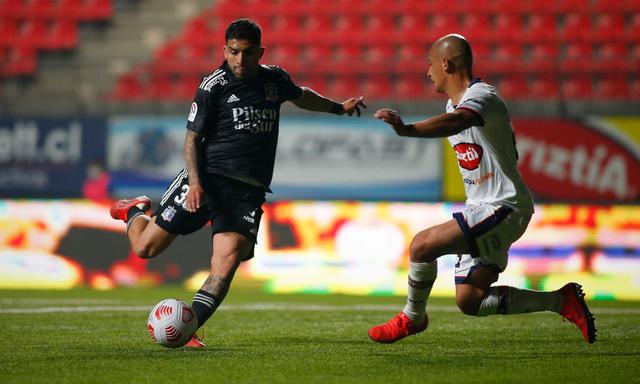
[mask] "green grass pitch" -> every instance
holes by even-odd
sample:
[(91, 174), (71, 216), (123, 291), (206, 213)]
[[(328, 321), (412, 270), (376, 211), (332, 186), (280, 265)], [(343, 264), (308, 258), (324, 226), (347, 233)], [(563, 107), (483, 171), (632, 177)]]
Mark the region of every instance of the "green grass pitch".
[(402, 309), (404, 297), (369, 297), (325, 295), (271, 295), (241, 280), (235, 284), (222, 307), (204, 327), (207, 350), (167, 349), (153, 343), (146, 331), (146, 318), (151, 307), (161, 299), (175, 297), (190, 302), (193, 292), (174, 287), (96, 291), (81, 289), (66, 291), (0, 291), (0, 383), (371, 383), (609, 383), (638, 382), (640, 378), (640, 303), (593, 302), (589, 305), (596, 316), (599, 340), (593, 346), (584, 342), (576, 327), (552, 313), (476, 318), (465, 316), (456, 310), (453, 299), (430, 298), (430, 324), (427, 331), (392, 345), (380, 345), (368, 340), (367, 327), (387, 320)]

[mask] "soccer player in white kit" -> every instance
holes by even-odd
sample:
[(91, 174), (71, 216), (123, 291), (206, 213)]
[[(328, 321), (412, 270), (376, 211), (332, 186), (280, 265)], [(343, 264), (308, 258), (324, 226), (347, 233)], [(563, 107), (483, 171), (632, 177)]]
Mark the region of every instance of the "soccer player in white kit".
[(595, 319), (586, 305), (581, 287), (576, 283), (569, 283), (557, 291), (546, 292), (521, 289), (507, 286), (492, 286), (507, 266), (509, 248), (525, 231), (534, 210), (531, 196), (517, 168), (517, 153), (513, 130), (506, 105), (494, 87), (472, 76), (473, 57), (470, 45), (462, 35), (452, 34), (438, 39), (430, 49), (428, 57), (429, 69), (427, 75), (438, 92), (449, 96), (445, 114), (411, 124), (405, 124), (397, 112), (389, 109), (380, 109), (373, 115), (392, 126), (399, 136), (434, 138), (447, 137), (457, 157), (467, 199), (464, 211), (454, 213), (452, 220), (421, 231), (412, 240), (409, 251), (410, 255), (407, 303), (401, 312), (386, 323), (371, 328), (368, 333), (372, 340), (382, 343), (391, 343), (425, 330), (428, 323), (426, 310), (427, 300), (437, 274), (437, 257), (448, 254), (459, 254), (455, 270), (456, 302), (462, 313), (473, 316), (506, 315), (545, 311), (553, 311), (577, 325), (586, 341), (592, 344), (596, 338)]

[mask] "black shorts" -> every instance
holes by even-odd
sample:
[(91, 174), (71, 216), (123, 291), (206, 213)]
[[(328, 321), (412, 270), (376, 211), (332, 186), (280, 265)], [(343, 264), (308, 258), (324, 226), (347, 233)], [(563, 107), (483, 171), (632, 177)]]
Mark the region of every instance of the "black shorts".
[(187, 193), (189, 188), (187, 170), (183, 169), (174, 180), (163, 196), (159, 206), (155, 213), (157, 225), (172, 234), (186, 235), (197, 231), (210, 221), (213, 233), (232, 232), (243, 234), (255, 243), (260, 222), (263, 211), (261, 207), (265, 200), (265, 189), (217, 174), (204, 174), (203, 188), (205, 192), (200, 209), (195, 212), (189, 212), (184, 208)]

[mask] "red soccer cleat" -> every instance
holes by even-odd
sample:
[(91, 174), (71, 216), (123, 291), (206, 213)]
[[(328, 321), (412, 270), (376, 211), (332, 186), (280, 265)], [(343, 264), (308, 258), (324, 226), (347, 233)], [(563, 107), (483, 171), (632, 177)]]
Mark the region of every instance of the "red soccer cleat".
[(112, 204), (110, 211), (111, 217), (117, 220), (122, 220), (127, 224), (128, 218), (128, 211), (134, 206), (145, 212), (150, 209), (151, 201), (147, 196), (143, 195), (137, 197), (133, 199), (127, 199), (119, 200)]
[(385, 323), (374, 327), (370, 328), (368, 332), (369, 338), (380, 343), (392, 343), (402, 339), (410, 335), (422, 332), (427, 328), (428, 322), (428, 316), (425, 315), (425, 318), (422, 324), (414, 325), (412, 321), (404, 312), (400, 312), (400, 313)]
[(184, 347), (193, 348), (197, 348), (202, 349), (206, 348), (206, 346), (201, 339), (197, 335), (193, 335), (193, 336), (184, 346)]
[(573, 323), (576, 324), (582, 333), (583, 338), (589, 343), (595, 342), (596, 338), (595, 318), (588, 308), (584, 299), (584, 294), (580, 285), (576, 283), (568, 283), (559, 290), (564, 299), (564, 301), (560, 313), (564, 318)]

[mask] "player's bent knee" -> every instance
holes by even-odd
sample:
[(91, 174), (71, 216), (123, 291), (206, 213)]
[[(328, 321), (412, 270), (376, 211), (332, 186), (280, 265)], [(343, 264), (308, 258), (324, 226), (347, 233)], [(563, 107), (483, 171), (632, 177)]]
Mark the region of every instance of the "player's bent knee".
[(463, 314), (471, 316), (478, 316), (480, 304), (481, 303), (473, 298), (471, 298), (464, 296), (457, 296), (456, 299), (456, 304)]
[(426, 232), (422, 232), (414, 237), (411, 242), (409, 247), (410, 257), (411, 261), (416, 262), (430, 262), (436, 259), (437, 255), (436, 254), (434, 258), (433, 249), (434, 249), (432, 235)]

